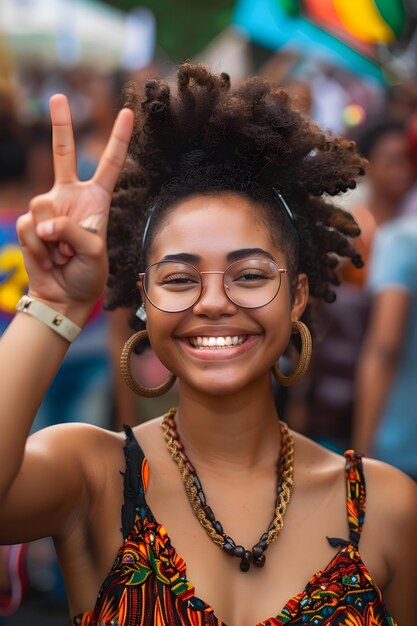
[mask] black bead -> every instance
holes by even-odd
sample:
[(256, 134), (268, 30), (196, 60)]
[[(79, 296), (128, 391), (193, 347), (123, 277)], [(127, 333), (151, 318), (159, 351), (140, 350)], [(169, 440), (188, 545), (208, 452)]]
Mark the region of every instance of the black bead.
[(200, 489), (197, 493), (198, 499), (199, 497), (200, 502), (203, 507), (206, 505), (206, 500), (204, 492), (201, 490)]
[(193, 478), (194, 484), (198, 492), (202, 490), (202, 487), (199, 479), (197, 475), (194, 475)]
[(274, 528), (274, 524), (272, 521), (268, 528), (268, 531), (274, 530), (275, 526)]
[(249, 570), (252, 560), (252, 553), (248, 551), (245, 551), (243, 556), (241, 560), (240, 567), (241, 571), (246, 572)]
[(223, 528), (220, 522), (218, 521), (217, 521), (213, 524), (214, 528), (219, 535), (223, 535), (224, 533)]
[(228, 541), (226, 540), (223, 546), (223, 548), (228, 554), (233, 555), (234, 545), (233, 545)]
[(206, 505), (205, 507), (204, 505), (204, 511), (206, 515), (210, 522), (214, 523), (215, 521), (215, 517), (213, 512), (210, 506)]
[(263, 533), (259, 541), (259, 544), (265, 544), (268, 539), (268, 533)]
[(262, 568), (265, 564), (266, 559), (265, 554), (263, 554), (258, 558), (254, 559), (254, 563), (257, 567)]
[(260, 541), (259, 544), (264, 552), (265, 551), (266, 551), (268, 547), (269, 543), (268, 545), (267, 540), (263, 541)]
[(239, 558), (240, 558), (244, 557), (245, 551), (244, 547), (240, 545), (236, 545), (233, 551), (233, 555)]
[(236, 545), (234, 541), (230, 536), (226, 536), (226, 539), (224, 539), (234, 547), (236, 546)]
[(249, 563), (253, 562), (252, 561), (252, 552), (246, 550), (243, 557), (242, 556), (242, 560), (247, 561)]
[(255, 560), (262, 556), (264, 550), (261, 545), (260, 546), (259, 543), (252, 547), (252, 553)]
[(247, 572), (250, 568), (250, 562), (246, 561), (242, 559), (241, 563), (240, 564), (240, 570), (243, 572)]

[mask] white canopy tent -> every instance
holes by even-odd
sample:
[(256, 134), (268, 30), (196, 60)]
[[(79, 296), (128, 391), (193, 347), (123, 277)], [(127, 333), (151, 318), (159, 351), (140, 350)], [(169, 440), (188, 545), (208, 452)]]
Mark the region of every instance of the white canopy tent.
[(12, 55), (18, 61), (30, 60), (45, 65), (59, 65), (70, 66), (76, 63), (86, 63), (107, 68), (123, 65), (145, 66), (152, 58), (155, 44), (155, 23), (152, 13), (145, 9), (137, 9), (129, 15), (98, 0), (0, 0), (0, 33), (5, 39)]

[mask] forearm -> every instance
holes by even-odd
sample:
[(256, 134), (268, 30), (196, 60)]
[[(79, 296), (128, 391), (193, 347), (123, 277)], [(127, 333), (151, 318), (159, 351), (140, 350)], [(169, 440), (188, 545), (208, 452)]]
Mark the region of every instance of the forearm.
[(365, 454), (370, 454), (372, 444), (389, 392), (396, 369), (397, 363), (395, 358), (387, 358), (376, 348), (369, 348), (364, 353), (358, 367), (356, 383), (356, 400), (353, 424), (353, 445), (356, 450)]
[[(24, 313), (18, 313), (0, 340), (0, 393), (2, 408), (0, 415), (0, 456), (2, 460), (0, 478), (0, 498), (4, 495), (19, 472), (23, 457), (25, 443), (38, 408), (64, 357), (70, 344), (66, 340), (40, 321)], [(66, 312), (67, 316), (78, 325), (85, 324), (85, 314), (72, 311)]]

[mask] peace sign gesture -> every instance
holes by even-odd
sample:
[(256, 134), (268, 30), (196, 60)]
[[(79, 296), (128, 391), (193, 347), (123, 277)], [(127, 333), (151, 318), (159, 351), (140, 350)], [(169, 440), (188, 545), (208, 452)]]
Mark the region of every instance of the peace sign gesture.
[(28, 213), (18, 219), (17, 228), (29, 277), (29, 293), (59, 309), (80, 305), (92, 306), (103, 291), (107, 274), (106, 235), (109, 210), (113, 190), (125, 161), (128, 146), (133, 126), (133, 111), (124, 108), (117, 117), (110, 137), (93, 178), (86, 182), (79, 181), (77, 176), (75, 144), (70, 110), (66, 97), (60, 94), (52, 97), (50, 103), (52, 126), (52, 141), (55, 181), (50, 191), (33, 199), (30, 204)]

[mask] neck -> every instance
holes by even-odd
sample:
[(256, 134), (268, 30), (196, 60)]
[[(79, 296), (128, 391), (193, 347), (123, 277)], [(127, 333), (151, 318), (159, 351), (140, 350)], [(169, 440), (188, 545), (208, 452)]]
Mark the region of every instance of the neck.
[(226, 396), (204, 396), (196, 390), (180, 385), (180, 402), (176, 418), (178, 433), (191, 462), (215, 471), (220, 474), (226, 470), (231, 474), (255, 468), (270, 467), (271, 462), (276, 463), (280, 447), (280, 430), (269, 376), (260, 383), (237, 394)]

